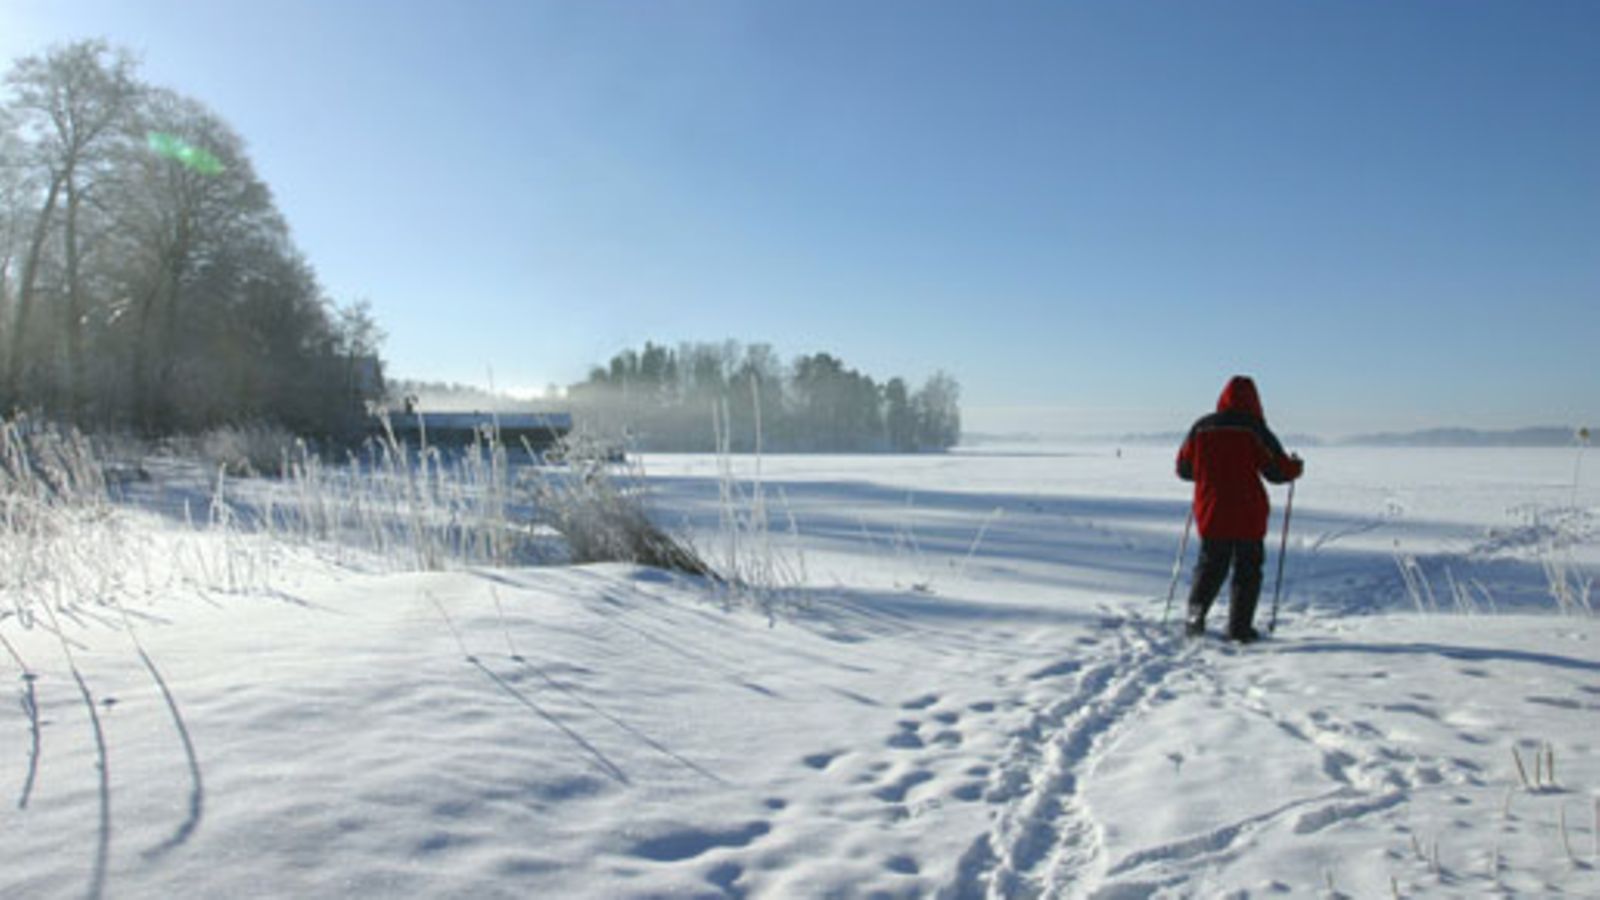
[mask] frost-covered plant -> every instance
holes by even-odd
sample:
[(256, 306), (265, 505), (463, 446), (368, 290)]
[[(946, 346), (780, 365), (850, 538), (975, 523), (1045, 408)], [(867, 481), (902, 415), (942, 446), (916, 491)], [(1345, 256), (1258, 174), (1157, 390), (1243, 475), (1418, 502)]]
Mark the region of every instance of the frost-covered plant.
[[(516, 481), (509, 452), (492, 429), (461, 449), (447, 449), (423, 444), (413, 449), (389, 429), (338, 465), (328, 463), (299, 441), (283, 458), (285, 492), (268, 492), (252, 506), (255, 518), (266, 530), (302, 544), (329, 546), (342, 554), (348, 550), (400, 569), (437, 570), (453, 565), (509, 565), (541, 560), (547, 555), (547, 541), (531, 527), (533, 496)], [(235, 497), (233, 502), (250, 506), (249, 497)]]
[(0, 591), (21, 623), (31, 625), (35, 605), (41, 601), (74, 606), (81, 596), (102, 596), (125, 558), (122, 541), (110, 517), (104, 477), (89, 441), (80, 432), (21, 417), (0, 423), (0, 556), (7, 564), (0, 568)]
[(1593, 821), (1592, 834), (1594, 846), (1593, 850), (1595, 858), (1600, 858), (1600, 793), (1597, 793), (1593, 799)]
[(1537, 540), (1534, 552), (1544, 575), (1547, 589), (1560, 612), (1570, 615), (1595, 613), (1592, 597), (1595, 579), (1575, 558), (1572, 550), (1593, 537), (1591, 514), (1574, 507), (1552, 509), (1534, 507), (1527, 512)]
[(128, 599), (170, 596), (175, 590), (234, 591), (265, 587), (271, 571), (271, 548), (260, 540), (249, 540), (240, 534), (232, 511), (218, 503), (226, 478), (220, 474), (209, 511), (201, 509), (191, 532), (159, 533), (129, 527), (124, 512), (111, 502), (107, 472), (118, 488), (149, 476), (140, 466), (109, 465), (97, 444), (74, 429), (21, 419), (0, 423), (0, 559), (0, 603), (21, 628), (39, 625), (46, 610), (69, 613), (118, 604)]
[(1538, 556), (1550, 595), (1562, 613), (1569, 614), (1594, 614), (1592, 596), (1595, 579), (1574, 557), (1572, 550), (1586, 539), (1589, 526), (1589, 515), (1575, 508), (1557, 511), (1549, 517), (1550, 527), (1548, 534), (1538, 545)]
[(1402, 552), (1399, 542), (1395, 542), (1394, 557), (1406, 594), (1413, 602), (1418, 612), (1436, 612), (1438, 607), (1429, 578), (1414, 555)]
[(247, 477), (283, 474), (286, 455), (297, 442), (296, 435), (281, 426), (269, 423), (252, 423), (217, 427), (190, 438), (168, 439), (168, 450), (176, 455), (201, 459), (213, 468), (221, 468), (229, 477)]
[(36, 422), (24, 416), (0, 424), (0, 489), (8, 499), (25, 498), (35, 502), (62, 506), (104, 501), (105, 479), (89, 440), (75, 429)]
[(1573, 560), (1569, 552), (1550, 547), (1541, 552), (1541, 564), (1551, 596), (1562, 613), (1592, 615), (1594, 611), (1592, 596), (1595, 581), (1584, 568)]
[(1591, 433), (1587, 427), (1581, 427), (1575, 433), (1575, 441), (1577, 448), (1574, 465), (1574, 471), (1571, 504), (1575, 509), (1577, 505), (1577, 495), (1581, 482), (1581, 467), (1584, 453), (1591, 441)]
[(1474, 588), (1478, 592), (1491, 610), (1495, 609), (1494, 597), (1479, 580), (1464, 581), (1457, 578), (1452, 568), (1446, 565), (1444, 572), (1446, 581), (1455, 610), (1461, 614), (1476, 614), (1482, 611), (1473, 595)]
[(1513, 759), (1522, 787), (1530, 793), (1545, 793), (1559, 789), (1556, 777), (1556, 760), (1554, 746), (1546, 742), (1532, 749), (1533, 771), (1531, 778), (1520, 753), (1514, 744), (1511, 749)]
[(718, 550), (717, 569), (726, 579), (726, 583), (754, 604), (770, 612), (806, 580), (805, 558), (800, 546), (798, 525), (781, 488), (776, 493), (788, 526), (782, 537), (772, 530), (773, 511), (769, 506), (767, 489), (763, 476), (763, 430), (759, 382), (751, 381), (754, 431), (753, 475), (747, 482), (736, 475), (731, 449), (731, 419), (726, 400), (713, 408), (713, 424), (716, 438), (719, 504), (719, 532), (713, 546)]
[(628, 463), (618, 466), (605, 462), (603, 456), (580, 446), (568, 446), (563, 456), (572, 461), (564, 468), (538, 471), (529, 478), (538, 520), (566, 539), (572, 563), (629, 562), (702, 576), (719, 577), (692, 548), (679, 541), (651, 521), (644, 504), (645, 491), (642, 471)]

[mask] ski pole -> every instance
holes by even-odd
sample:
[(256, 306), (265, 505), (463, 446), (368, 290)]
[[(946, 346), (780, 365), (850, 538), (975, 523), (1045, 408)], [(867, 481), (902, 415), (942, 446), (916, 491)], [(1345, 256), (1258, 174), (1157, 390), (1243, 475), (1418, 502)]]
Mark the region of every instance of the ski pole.
[(1183, 534), (1177, 556), (1175, 560), (1167, 599), (1162, 618), (1162, 624), (1165, 625), (1168, 620), (1171, 608), (1179, 578), (1188, 540), (1194, 517), (1193, 508), (1191, 504), (1186, 521)]
[(1292, 513), (1292, 509), (1295, 486), (1295, 482), (1290, 481), (1288, 495), (1286, 504), (1280, 546), (1272, 612), (1269, 624), (1269, 633), (1275, 632), (1279, 606), (1286, 556), (1287, 541)]

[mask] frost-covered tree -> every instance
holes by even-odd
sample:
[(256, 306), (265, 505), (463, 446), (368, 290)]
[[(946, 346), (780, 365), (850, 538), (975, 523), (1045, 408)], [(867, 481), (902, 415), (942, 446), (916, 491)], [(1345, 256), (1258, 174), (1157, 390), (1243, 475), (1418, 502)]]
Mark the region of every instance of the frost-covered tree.
[[(13, 293), (29, 215), (30, 196), (25, 184), (26, 173), (21, 142), (17, 135), (9, 110), (0, 106), (0, 360), (6, 356), (8, 346), (6, 326), (11, 320)], [(0, 361), (0, 379), (4, 379), (4, 363)]]
[(54, 287), (63, 298), (61, 321), (65, 337), (70, 409), (77, 410), (83, 401), (83, 326), (87, 301), (84, 285), (85, 203), (111, 171), (139, 95), (130, 55), (101, 41), (83, 41), (19, 60), (5, 79), (11, 92), (9, 123), (21, 137), (21, 157), (40, 193), (28, 245), (23, 258), (5, 376), (6, 389), (13, 394), (21, 388), (25, 369), (42, 362), (34, 332), (42, 270), (46, 264), (46, 245), (53, 234), (60, 240), (60, 283)]
[(305, 431), (330, 432), (351, 426), (364, 398), (350, 396), (353, 357), (372, 355), (381, 335), (365, 306), (336, 315), (244, 150), (244, 142), (222, 118), (190, 97), (139, 81), (131, 56), (100, 41), (83, 41), (17, 60), (7, 75), (0, 108), (0, 392), (5, 408), (33, 408), (86, 424), (130, 424), (154, 432), (255, 419), (276, 420)]
[(960, 441), (961, 421), (959, 406), (960, 388), (955, 379), (947, 373), (940, 371), (931, 376), (918, 391), (913, 401), (915, 412), (918, 450), (943, 450), (954, 446)]
[(744, 346), (729, 340), (721, 343), (682, 343), (675, 353), (648, 342), (643, 351), (623, 350), (606, 365), (593, 367), (587, 380), (571, 387), (567, 397), (583, 424), (613, 439), (625, 436), (643, 450), (709, 451), (724, 441), (730, 449), (743, 452), (760, 448), (774, 451), (849, 452), (933, 450), (951, 447), (959, 433), (958, 388), (949, 376), (938, 376), (912, 398), (903, 379), (894, 377), (885, 387), (830, 353), (803, 355), (787, 365), (767, 343)]
[[(129, 276), (129, 375), (136, 418), (147, 427), (162, 429), (186, 420), (213, 418), (223, 395), (245, 390), (238, 365), (220, 367), (212, 360), (220, 353), (237, 353), (243, 359), (270, 364), (278, 359), (262, 358), (262, 347), (283, 348), (283, 340), (261, 333), (256, 341), (230, 339), (229, 334), (250, 322), (241, 306), (262, 303), (265, 292), (286, 305), (318, 301), (314, 277), (296, 272), (287, 226), (273, 205), (269, 190), (255, 175), (237, 133), (199, 103), (167, 90), (150, 90), (141, 111), (140, 127), (148, 136), (145, 149), (129, 161), (119, 198), (125, 232), (135, 240)], [(258, 317), (253, 323), (269, 328), (291, 323), (326, 332), (326, 323), (294, 322), (293, 317)], [(182, 402), (203, 404), (201, 409), (179, 409)], [(223, 378), (202, 390), (210, 375)], [(163, 145), (179, 148), (178, 152), (161, 152)], [(194, 161), (203, 152), (203, 165)]]
[(901, 377), (894, 377), (887, 382), (884, 389), (885, 411), (885, 427), (890, 450), (896, 452), (909, 452), (917, 450), (917, 422), (906, 382)]

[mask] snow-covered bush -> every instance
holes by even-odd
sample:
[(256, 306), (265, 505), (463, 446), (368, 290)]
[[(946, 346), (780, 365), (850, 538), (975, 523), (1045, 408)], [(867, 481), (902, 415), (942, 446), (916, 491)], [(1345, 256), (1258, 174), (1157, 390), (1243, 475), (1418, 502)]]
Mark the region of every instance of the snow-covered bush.
[(0, 487), (9, 506), (24, 499), (37, 503), (64, 505), (87, 500), (103, 500), (105, 483), (103, 474), (88, 439), (76, 430), (33, 421), (25, 417), (0, 423)]
[(636, 467), (614, 470), (595, 455), (578, 448), (565, 454), (569, 459), (582, 460), (561, 469), (534, 472), (529, 480), (539, 520), (566, 540), (572, 563), (609, 562), (628, 562), (716, 578), (716, 574), (694, 550), (652, 522), (645, 508), (642, 472)]
[[(1563, 615), (1592, 615), (1596, 612), (1593, 596), (1597, 578), (1581, 557), (1592, 548), (1596, 535), (1595, 517), (1590, 511), (1570, 506), (1526, 504), (1513, 509), (1523, 520), (1515, 527), (1489, 529), (1487, 541), (1464, 554), (1419, 555), (1403, 550), (1397, 539), (1392, 552), (1404, 595), (1419, 613), (1453, 611), (1458, 613), (1499, 612), (1502, 605), (1495, 592), (1510, 589), (1537, 606), (1548, 600)], [(1542, 580), (1523, 578), (1511, 583), (1501, 582), (1494, 592), (1479, 579), (1456, 570), (1490, 565), (1498, 561), (1514, 561), (1542, 575)], [(1513, 597), (1511, 607), (1519, 605)]]
[(1545, 576), (1551, 598), (1563, 614), (1591, 614), (1595, 612), (1592, 598), (1595, 579), (1574, 557), (1573, 547), (1581, 543), (1588, 523), (1588, 517), (1573, 509), (1556, 519), (1551, 537), (1539, 545), (1538, 557)]
[(21, 418), (0, 423), (0, 594), (7, 612), (26, 624), (32, 623), (38, 602), (51, 602), (62, 608), (74, 607), (87, 598), (104, 600), (118, 576), (115, 568), (127, 562), (127, 549), (109, 509), (104, 475), (89, 440), (76, 430)]
[(798, 528), (781, 487), (775, 495), (785, 514), (788, 542), (773, 533), (769, 493), (763, 477), (763, 429), (759, 388), (753, 385), (752, 405), (754, 429), (753, 475), (745, 480), (736, 475), (732, 459), (732, 421), (726, 401), (719, 406), (714, 417), (716, 433), (719, 510), (719, 528), (712, 545), (714, 564), (730, 585), (754, 603), (769, 612), (783, 601), (784, 595), (803, 584), (806, 578), (804, 553), (800, 550)]
[(357, 553), (389, 567), (405, 570), (437, 570), (456, 565), (510, 565), (546, 561), (553, 556), (548, 535), (532, 527), (533, 497), (528, 489), (516, 483), (507, 449), (488, 434), (464, 448), (411, 447), (388, 432), (337, 464), (328, 463), (299, 441), (286, 457), (283, 490), (254, 491), (240, 487), (230, 501), (268, 531), (302, 544), (319, 544)]
[(259, 424), (228, 426), (211, 430), (200, 436), (200, 457), (216, 466), (222, 466), (230, 476), (241, 477), (282, 474), (287, 455), (297, 442), (296, 437), (281, 425)]

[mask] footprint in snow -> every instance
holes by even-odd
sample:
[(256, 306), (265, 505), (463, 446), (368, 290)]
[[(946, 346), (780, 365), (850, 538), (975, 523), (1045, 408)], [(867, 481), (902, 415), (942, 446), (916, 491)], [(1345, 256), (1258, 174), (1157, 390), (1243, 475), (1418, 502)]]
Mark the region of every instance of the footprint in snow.
[(891, 857), (885, 861), (885, 868), (889, 871), (904, 875), (916, 875), (920, 873), (920, 868), (916, 860), (911, 856), (902, 854)]
[(1444, 780), (1444, 776), (1438, 768), (1433, 766), (1419, 766), (1412, 773), (1414, 780), (1424, 785), (1432, 786), (1441, 784)]
[(744, 873), (744, 868), (736, 863), (728, 862), (713, 867), (706, 875), (705, 880), (710, 884), (720, 889), (724, 894), (732, 896), (743, 896), (743, 892), (738, 889), (737, 883)]
[(820, 771), (825, 770), (831, 766), (833, 762), (843, 755), (843, 751), (835, 751), (811, 754), (802, 758), (802, 763), (813, 769)]
[(965, 802), (976, 802), (983, 797), (985, 787), (984, 783), (975, 781), (963, 784), (954, 789), (951, 794), (954, 799)]
[(923, 770), (915, 770), (903, 776), (893, 784), (887, 785), (873, 792), (875, 797), (889, 803), (900, 803), (904, 801), (911, 790), (917, 786), (935, 778), (931, 773)]
[(658, 862), (676, 862), (693, 858), (717, 848), (738, 848), (747, 846), (771, 831), (771, 825), (764, 821), (753, 821), (739, 827), (717, 830), (686, 828), (672, 831), (637, 842), (630, 849), (631, 855)]
[(913, 721), (901, 721), (900, 725), (901, 731), (887, 739), (887, 746), (897, 749), (920, 749), (925, 747), (925, 742), (918, 733), (921, 724)]
[(906, 702), (901, 705), (901, 709), (912, 710), (921, 710), (929, 708), (939, 701), (939, 695), (929, 694)]
[(1414, 715), (1436, 721), (1440, 718), (1435, 711), (1419, 704), (1409, 703), (1399, 703), (1380, 706), (1384, 711)]
[(1566, 710), (1579, 710), (1583, 708), (1583, 704), (1576, 700), (1571, 699), (1542, 696), (1530, 696), (1525, 698), (1526, 703), (1543, 705)]
[(413, 857), (429, 856), (476, 843), (478, 839), (447, 831), (435, 831), (415, 844), (413, 850)]
[(503, 879), (519, 879), (545, 875), (561, 870), (561, 865), (556, 861), (535, 857), (518, 856), (500, 862), (494, 866), (496, 873)]
[(1067, 675), (1077, 672), (1083, 667), (1079, 661), (1072, 659), (1066, 659), (1038, 670), (1029, 675), (1030, 680), (1039, 680)]

